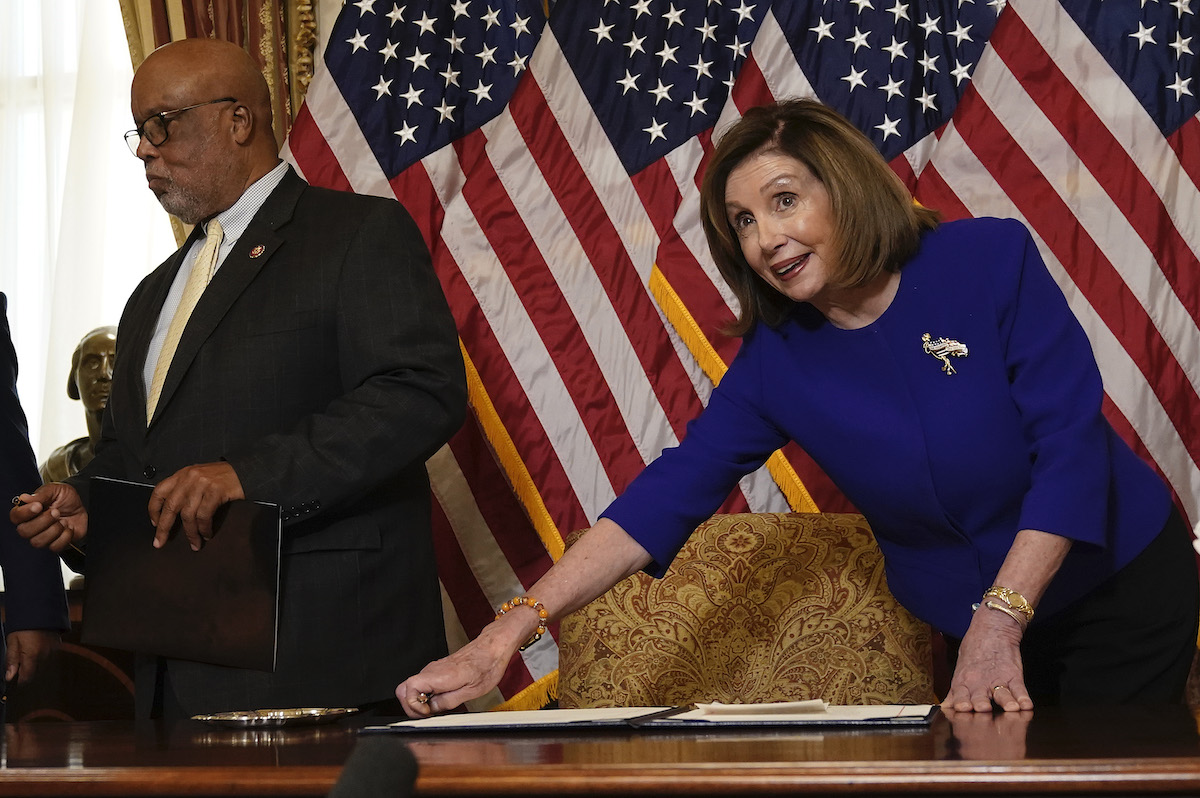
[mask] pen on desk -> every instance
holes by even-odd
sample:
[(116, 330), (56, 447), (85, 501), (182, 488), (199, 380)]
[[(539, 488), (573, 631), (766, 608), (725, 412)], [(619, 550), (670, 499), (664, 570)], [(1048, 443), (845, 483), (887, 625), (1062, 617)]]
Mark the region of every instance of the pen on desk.
[(628, 725), (634, 728), (639, 728), (654, 721), (678, 715), (696, 708), (694, 704), (684, 704), (686, 705), (675, 706), (651, 713), (630, 718), (626, 721)]

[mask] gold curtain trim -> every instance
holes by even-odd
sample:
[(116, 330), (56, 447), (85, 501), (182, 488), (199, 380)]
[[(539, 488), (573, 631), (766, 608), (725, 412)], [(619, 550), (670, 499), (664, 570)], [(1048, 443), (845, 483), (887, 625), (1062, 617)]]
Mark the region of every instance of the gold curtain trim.
[(318, 43), (317, 24), (317, 3), (311, 0), (294, 0), (287, 3), (288, 19), (288, 29), (294, 32), (287, 46), (288, 68), (290, 78), (291, 106), (293, 117), (299, 111), (315, 73), (315, 51)]
[[(720, 382), (728, 368), (709, 341), (682, 300), (656, 265), (652, 269), (649, 284), (651, 293), (669, 321), (715, 387)], [(819, 512), (816, 503), (791, 464), (778, 449), (767, 460), (768, 471), (786, 498), (792, 510), (799, 512)]]
[(141, 23), (140, 16), (144, 8), (134, 0), (119, 0), (120, 9), (132, 66), (135, 72), (145, 58), (142, 31), (146, 27)]

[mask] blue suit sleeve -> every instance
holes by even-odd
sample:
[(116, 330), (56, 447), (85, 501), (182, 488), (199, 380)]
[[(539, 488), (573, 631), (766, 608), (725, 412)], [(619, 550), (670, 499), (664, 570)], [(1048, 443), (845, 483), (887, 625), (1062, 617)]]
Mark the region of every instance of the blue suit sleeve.
[[(0, 521), (0, 565), (4, 574), (5, 633), (33, 629), (64, 630), (69, 627), (59, 559), (51, 551), (34, 549), (20, 537), (5, 511)], [(34, 456), (28, 440), (27, 422), (19, 401), (16, 387), (17, 365), (6, 316), (6, 299), (0, 294), (0, 427), (0, 444), (4, 455), (0, 460), (0, 477), (3, 481), (1, 496), (7, 498), (36, 489), (41, 483)]]
[(1050, 275), (1028, 230), (1014, 222), (1005, 222), (1014, 228), (1019, 268), (1009, 277), (1010, 283), (998, 287), (1001, 334), (1006, 346), (1006, 360), (1013, 398), (1019, 409), (1032, 457), (1031, 485), (1022, 502), (1019, 527), (1061, 535), (1076, 541), (1105, 546), (1108, 526), (1107, 511), (1112, 469), (1107, 420), (1102, 416), (1103, 385), (1088, 338)]
[(786, 443), (787, 437), (760, 412), (761, 371), (752, 336), (746, 339), (734, 363), (712, 395), (706, 409), (689, 424), (681, 445), (665, 449), (601, 515), (617, 523), (652, 555), (653, 561), (645, 570), (660, 577), (697, 526), (712, 515), (743, 476), (760, 467), (774, 450)]

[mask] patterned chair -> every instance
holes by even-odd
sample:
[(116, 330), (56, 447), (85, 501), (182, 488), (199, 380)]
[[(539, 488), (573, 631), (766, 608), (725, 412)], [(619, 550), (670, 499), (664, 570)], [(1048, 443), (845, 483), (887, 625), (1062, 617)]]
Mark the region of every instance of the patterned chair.
[(559, 706), (590, 707), (687, 704), (695, 701), (758, 702), (821, 698), (837, 704), (934, 703), (930, 630), (900, 606), (886, 588), (881, 554), (866, 520), (857, 514), (765, 513), (717, 516), (698, 527), (662, 580), (635, 573), (594, 602), (562, 619), (560, 630)]

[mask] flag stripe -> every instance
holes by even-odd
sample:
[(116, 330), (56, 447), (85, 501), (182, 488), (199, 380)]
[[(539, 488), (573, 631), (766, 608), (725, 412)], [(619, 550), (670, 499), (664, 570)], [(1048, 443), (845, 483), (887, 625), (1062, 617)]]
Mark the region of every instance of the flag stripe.
[[(1192, 173), (1193, 180), (1179, 180), (1178, 167), (1182, 159), (1200, 159), (1195, 150), (1176, 155), (1153, 121), (1142, 108), (1138, 98), (1121, 79), (1059, 4), (1025, 0), (1017, 0), (1010, 5), (1022, 24), (1019, 28), (1017, 19), (1011, 20), (1013, 33), (1023, 28), (1029, 36), (1035, 37), (1046, 51), (1069, 51), (1071, 58), (1054, 58), (1055, 66), (1086, 100), (1088, 107), (1102, 119), (1105, 127), (1154, 186), (1157, 193), (1162, 196), (1169, 221), (1182, 232), (1194, 252), (1200, 251), (1200, 219), (1190, 212), (1200, 201), (1200, 174)], [(1042, 76), (1031, 71), (1028, 83), (1040, 81)]]
[[(495, 558), (494, 567), (506, 567), (516, 574), (521, 586), (528, 587), (552, 564), (546, 546), (535, 534), (492, 536), (486, 532), (494, 528), (510, 528), (521, 519), (524, 511), (507, 485), (503, 475), (492, 457), (486, 440), (479, 426), (470, 419), (450, 442), (449, 447), (457, 464), (469, 463), (476, 478), (467, 478), (465, 482), (484, 525), (475, 529), (475, 534), (496, 545), (502, 557)], [(489, 592), (489, 597), (495, 602), (496, 596)], [(561, 550), (561, 537), (556, 548)], [(514, 587), (510, 585), (502, 593)]]
[(1194, 117), (1177, 131), (1166, 139), (1168, 145), (1177, 158), (1181, 166), (1193, 185), (1200, 185), (1200, 118)]
[(333, 154), (328, 142), (320, 133), (312, 116), (308, 104), (302, 106), (293, 125), (287, 144), (291, 156), (309, 182), (326, 187), (342, 190), (350, 190), (350, 183)]
[[(621, 416), (603, 373), (562, 290), (538, 249), (537, 245), (483, 150), (484, 139), (480, 133), (472, 133), (454, 142), (462, 161), (474, 164), (460, 192), (475, 219), (489, 220), (482, 228), (490, 250), (498, 256), (500, 265), (509, 276), (509, 283), (528, 315), (579, 414), (583, 426), (596, 448), (606, 450), (605, 468), (610, 474), (636, 472), (645, 464)], [(595, 401), (584, 400), (591, 394)]]
[[(579, 502), (575, 500), (576, 494), (545, 429), (528, 421), (536, 417), (529, 400), (467, 281), (440, 238), (430, 230), (435, 267), (470, 356), (485, 385), (492, 386), (490, 395), (497, 417), (508, 432), (515, 447), (541, 491), (545, 504), (559, 528), (578, 528), (587, 524), (587, 516)], [(441, 204), (423, 168), (414, 166), (392, 181), (409, 206), (428, 210), (417, 218), (440, 229), (443, 217)]]
[[(574, 230), (578, 251), (576, 259), (562, 258), (562, 262), (585, 262), (592, 265), (587, 275), (598, 282), (611, 303), (612, 313), (602, 321), (608, 331), (625, 330), (625, 340), (632, 348), (675, 437), (652, 449), (672, 444), (682, 435), (685, 424), (702, 408), (691, 381), (674, 351), (663, 346), (666, 336), (661, 318), (654, 308), (644, 284), (596, 194), (533, 81), (524, 82), (508, 106), (523, 141), (538, 144), (525, 150), (546, 182), (546, 191), (555, 198), (565, 217), (552, 213), (554, 206), (547, 207), (540, 183), (524, 215), (545, 215), (539, 240), (555, 237), (566, 238), (561, 221)], [(658, 423), (657, 418), (639, 421), (637, 425), (651, 435), (650, 428)], [(649, 397), (638, 396), (637, 404), (649, 409)], [(618, 386), (624, 381), (619, 376), (609, 375), (610, 382)]]
[[(1152, 454), (1152, 460), (1173, 484), (1188, 517), (1200, 517), (1200, 471), (1188, 454), (1177, 429), (1166, 416), (1139, 366), (1117, 340), (1110, 329), (1099, 317), (1053, 252), (1039, 240), (1039, 245), (1049, 269), (1087, 333), (1097, 358), (1108, 396), (1135, 427), (1138, 435)], [(951, 192), (964, 202), (969, 215), (992, 215), (1019, 219), (1036, 233), (1036, 229), (995, 182), (993, 176), (965, 144), (955, 125), (949, 126), (929, 167), (939, 172)], [(931, 171), (928, 167), (922, 174), (922, 189), (926, 175)]]
[[(1170, 224), (1171, 210), (1098, 115), (1056, 65), (1018, 16), (1012, 16), (1009, 32), (994, 50), (1008, 66), (1014, 80), (1030, 92), (1031, 99), (1050, 120), (1069, 147), (1070, 156), (1061, 151), (1054, 153), (1065, 157), (1059, 168), (1074, 173), (1081, 165), (1087, 169), (1086, 174), (1102, 186), (1113, 203), (1110, 221), (1126, 229), (1126, 219), (1145, 245), (1136, 262), (1143, 263), (1156, 257), (1173, 290), (1180, 297), (1195, 297), (1200, 286), (1200, 261), (1174, 224)], [(1200, 318), (1200, 302), (1191, 306), (1191, 323)], [(1169, 327), (1184, 328), (1188, 322), (1180, 318), (1169, 323)], [(1187, 202), (1187, 198), (1172, 197), (1172, 206)], [(1014, 86), (996, 90), (998, 94), (1016, 91)], [(1021, 78), (1032, 74), (1040, 76), (1037, 81)], [(1087, 205), (1075, 209), (1077, 213), (1087, 213)], [(1187, 308), (1180, 304), (1180, 312), (1187, 313)], [(1106, 202), (1094, 205), (1109, 208)], [(1118, 239), (1123, 240), (1127, 237), (1123, 231)]]
[[(1098, 200), (1104, 193), (1098, 189), (1086, 193), (1094, 199), (1073, 211), (1058, 194), (1058, 185), (1046, 175), (1068, 170), (1072, 181), (1092, 180), (1085, 167), (1069, 168), (1075, 160), (1069, 147), (1059, 145), (1053, 130), (1038, 107), (1014, 100), (1026, 96), (1017, 85), (995, 88), (979, 75), (960, 105), (959, 133), (995, 177), (1002, 190), (1012, 197), (1041, 239), (1053, 250), (1073, 281), (1135, 359), (1176, 426), (1183, 428), (1189, 418), (1200, 418), (1200, 399), (1157, 328), (1084, 222), (1111, 206)], [(1153, 262), (1152, 252), (1128, 253), (1126, 248), (1138, 238), (1118, 233), (1108, 241), (1118, 252), (1117, 261)], [(1128, 230), (1124, 217), (1113, 212), (1089, 225), (1100, 237), (1115, 228)], [(983, 99), (986, 91), (992, 98), (1003, 97), (1006, 128)], [(1200, 458), (1200, 438), (1188, 445), (1193, 458)], [(998, 66), (986, 72), (992, 78), (1011, 74)], [(1030, 154), (1038, 154), (1037, 165)]]
[[(503, 390), (491, 390), (498, 413), (509, 429), (514, 430), (513, 440), (538, 480), (538, 458), (547, 455), (545, 449), (528, 451), (515, 431), (536, 418), (568, 478), (570, 487), (549, 485), (551, 491), (571, 490), (578, 497), (588, 517), (592, 517), (616, 496), (600, 456), (566, 386), (565, 376), (546, 365), (553, 361), (538, 330), (502, 265), (498, 263), (479, 221), (460, 193), (465, 180), (452, 148), (444, 148), (422, 162), (446, 211), (443, 227), (456, 231), (454, 236), (442, 237), (434, 256), (438, 271), (462, 269), (470, 294), (459, 292), (451, 301), (479, 307), (484, 318), (468, 332), (498, 346), (494, 352), (468, 347), (486, 385), (491, 383), (493, 369), (516, 375), (517, 385), (511, 386), (513, 408), (499, 400), (509, 394)], [(556, 514), (555, 506), (548, 500), (552, 515)], [(524, 413), (519, 407), (529, 402)], [(469, 334), (460, 329), (465, 340)]]

